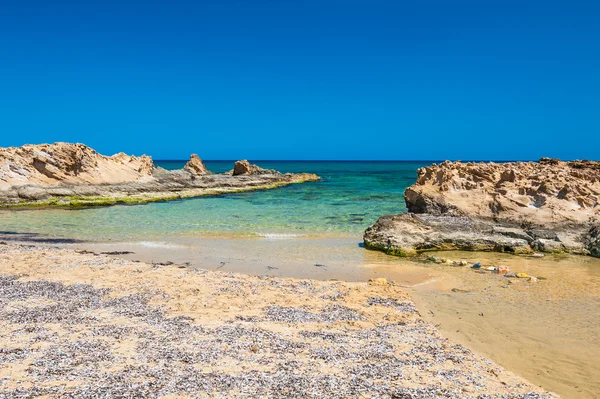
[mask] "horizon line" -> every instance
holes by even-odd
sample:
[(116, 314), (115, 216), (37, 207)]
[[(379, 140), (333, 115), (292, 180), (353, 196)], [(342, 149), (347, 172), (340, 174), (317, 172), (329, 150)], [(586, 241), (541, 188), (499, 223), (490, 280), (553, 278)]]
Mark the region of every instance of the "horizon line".
[[(511, 162), (538, 162), (540, 159), (511, 159), (513, 160), (507, 159), (451, 159), (439, 160), (429, 159), (393, 160), (394, 159), (386, 160), (367, 160), (345, 159), (338, 160), (332, 159), (288, 159), (284, 160), (278, 159), (245, 159), (252, 162), (332, 162), (382, 162), (380, 163), (389, 162), (422, 162), (439, 163), (447, 161), (456, 162), (504, 162), (502, 163)], [(200, 158), (204, 162), (236, 162), (242, 159), (208, 159)], [(154, 162), (186, 162), (190, 159), (153, 159)], [(571, 160), (561, 159), (560, 160), (565, 162), (574, 161), (574, 159)]]

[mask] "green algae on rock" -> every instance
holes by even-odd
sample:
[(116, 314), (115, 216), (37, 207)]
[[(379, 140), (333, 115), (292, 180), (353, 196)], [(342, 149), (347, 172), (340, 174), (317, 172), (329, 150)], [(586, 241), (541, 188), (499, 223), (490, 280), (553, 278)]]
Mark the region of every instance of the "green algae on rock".
[(446, 162), (420, 169), (416, 184), (406, 189), (404, 196), (408, 212), (403, 214), (383, 216), (365, 231), (364, 240), (366, 248), (379, 250), (396, 256), (413, 256), (417, 253), (430, 250), (460, 250), (506, 252), (516, 254), (529, 254), (535, 251), (551, 253), (570, 253), (600, 257), (599, 243), (600, 209), (600, 162), (582, 161), (564, 162), (556, 160), (543, 159), (538, 162), (514, 162), (502, 164)]
[(276, 171), (266, 171), (252, 164), (249, 172), (243, 175), (235, 176), (228, 174), (211, 174), (197, 155), (193, 154), (183, 169), (168, 170), (155, 166), (149, 156), (135, 157), (121, 153), (108, 158), (82, 144), (56, 143), (54, 144), (31, 145), (15, 148), (0, 149), (0, 207), (9, 208), (53, 207), (87, 207), (123, 204), (131, 205), (241, 192), (271, 189), (297, 183), (318, 181), (319, 177), (313, 174), (283, 174)]

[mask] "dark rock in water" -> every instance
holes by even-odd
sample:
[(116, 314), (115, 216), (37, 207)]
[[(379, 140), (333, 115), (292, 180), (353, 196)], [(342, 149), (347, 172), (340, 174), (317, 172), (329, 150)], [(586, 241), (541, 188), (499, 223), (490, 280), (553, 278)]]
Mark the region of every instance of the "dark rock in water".
[(472, 292), (472, 291), (456, 288), (452, 288), (451, 291), (457, 293), (468, 293)]
[(474, 264), (470, 267), (476, 269), (480, 269), (482, 266), (483, 265), (479, 262), (478, 262)]
[(175, 263), (171, 261), (168, 261), (164, 262), (152, 262), (152, 265), (155, 266), (169, 266), (174, 264)]
[(548, 239), (539, 238), (531, 243), (531, 247), (536, 250), (543, 252), (552, 253), (559, 253), (566, 252), (564, 244), (559, 241)]

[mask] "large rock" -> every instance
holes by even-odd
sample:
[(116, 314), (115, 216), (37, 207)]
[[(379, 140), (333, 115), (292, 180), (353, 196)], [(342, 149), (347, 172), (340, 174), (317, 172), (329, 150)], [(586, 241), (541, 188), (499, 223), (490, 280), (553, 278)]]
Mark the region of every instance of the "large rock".
[(507, 252), (520, 254), (533, 252), (525, 233), (521, 235), (506, 232), (502, 230), (497, 230), (493, 224), (465, 217), (453, 216), (440, 216), (425, 214), (403, 213), (405, 214), (383, 216), (373, 225), (366, 230), (364, 237), (365, 246), (370, 249), (377, 249), (393, 255), (404, 256), (415, 256), (419, 252), (427, 250), (458, 250)]
[(271, 174), (275, 174), (279, 172), (273, 170), (265, 169), (253, 164), (251, 164), (246, 160), (241, 160), (234, 163), (234, 168), (232, 173), (234, 176), (243, 175), (256, 175)]
[(110, 157), (99, 154), (94, 150), (82, 144), (60, 143), (54, 144), (29, 145), (0, 149), (0, 187), (6, 187), (29, 184), (57, 185), (62, 184), (112, 184), (142, 181), (150, 177), (154, 169), (152, 158), (145, 155), (140, 157), (132, 156), (120, 153)]
[(418, 213), (460, 215), (489, 218), (517, 223), (527, 222), (541, 225), (563, 223), (573, 223), (577, 224), (589, 222), (590, 218), (598, 218), (600, 209), (598, 205), (600, 201), (600, 162), (581, 161), (567, 162), (542, 158), (541, 162), (479, 163), (444, 162), (438, 165), (432, 165), (419, 170), (417, 183), (405, 190), (405, 201), (409, 212)]
[(200, 176), (205, 175), (210, 173), (202, 161), (197, 154), (191, 154), (190, 159), (184, 167), (184, 171), (185, 170), (189, 172), (195, 176)]
[(476, 250), (524, 253), (535, 251), (552, 252), (567, 252), (600, 256), (598, 228), (592, 229), (600, 222), (600, 162), (584, 161), (567, 162), (544, 158), (540, 162), (478, 163), (445, 162), (419, 169), (417, 183), (406, 189), (404, 196), (409, 213), (393, 216), (384, 216), (366, 230), (364, 237), (365, 247), (373, 249), (378, 249), (394, 255), (411, 256), (426, 250)]

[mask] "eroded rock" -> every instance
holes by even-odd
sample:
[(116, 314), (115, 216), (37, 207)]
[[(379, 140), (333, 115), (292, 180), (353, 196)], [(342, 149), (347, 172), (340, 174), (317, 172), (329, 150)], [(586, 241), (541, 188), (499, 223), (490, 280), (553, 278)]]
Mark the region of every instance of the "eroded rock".
[(600, 256), (599, 232), (596, 226), (600, 225), (600, 162), (586, 161), (567, 162), (543, 158), (540, 162), (480, 163), (445, 162), (419, 169), (417, 183), (406, 189), (404, 196), (409, 213), (383, 216), (365, 232), (364, 240), (366, 248), (377, 249), (393, 255), (412, 256), (424, 250), (464, 250), (508, 252), (518, 254), (536, 251), (555, 253), (567, 252)]
[(185, 170), (191, 173), (196, 176), (200, 176), (205, 175), (210, 173), (209, 171), (197, 154), (191, 154), (190, 159), (184, 167), (184, 171)]
[(63, 184), (114, 184), (140, 181), (151, 176), (154, 169), (154, 165), (151, 157), (144, 155), (137, 157), (120, 153), (110, 157), (102, 155), (85, 145), (59, 142), (54, 144), (26, 145), (20, 147), (0, 148), (0, 188), (28, 184), (58, 185)]
[(253, 164), (246, 160), (241, 160), (234, 163), (234, 168), (232, 173), (234, 176), (243, 175), (257, 175), (270, 174), (274, 174), (278, 173), (276, 170), (265, 169)]

